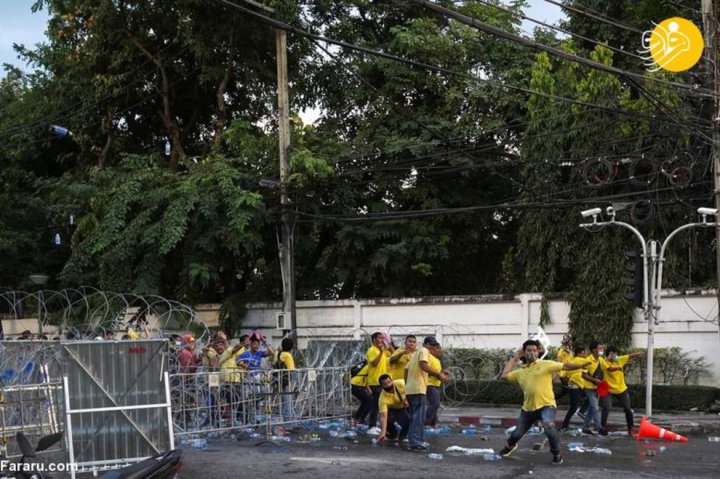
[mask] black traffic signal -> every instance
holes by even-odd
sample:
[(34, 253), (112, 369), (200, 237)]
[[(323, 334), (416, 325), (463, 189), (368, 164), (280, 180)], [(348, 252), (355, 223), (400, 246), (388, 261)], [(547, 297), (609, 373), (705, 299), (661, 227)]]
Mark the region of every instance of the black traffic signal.
[(627, 291), (625, 295), (626, 299), (630, 300), (638, 308), (643, 308), (643, 296), (644, 286), (643, 261), (642, 250), (625, 251), (626, 260), (624, 265), (625, 273), (625, 283), (627, 287)]

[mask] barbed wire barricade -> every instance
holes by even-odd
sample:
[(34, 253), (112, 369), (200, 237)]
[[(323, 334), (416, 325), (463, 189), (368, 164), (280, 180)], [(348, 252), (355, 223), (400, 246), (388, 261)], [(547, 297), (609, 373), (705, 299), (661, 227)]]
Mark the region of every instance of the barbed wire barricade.
[(291, 370), (268, 370), (248, 371), (243, 369), (203, 370), (192, 373), (176, 373), (171, 376), (171, 394), (174, 434), (180, 438), (209, 433), (228, 433), (234, 431), (251, 431), (270, 436), (277, 426), (291, 426), (306, 422), (349, 417), (351, 412), (351, 399), (347, 367), (331, 368), (311, 368)]
[(92, 339), (96, 337), (104, 337), (109, 332), (116, 334), (126, 333), (131, 329), (144, 339), (168, 337), (173, 332), (192, 331), (196, 338), (202, 339), (208, 336), (208, 329), (191, 306), (156, 295), (141, 296), (129, 293), (108, 292), (85, 286), (78, 288), (58, 290), (41, 290), (36, 292), (16, 291), (0, 291), (0, 320), (14, 320), (5, 325), (19, 325), (20, 331), (3, 331), (5, 338), (21, 338), (24, 330), (29, 330), (38, 336), (44, 335), (49, 339)]

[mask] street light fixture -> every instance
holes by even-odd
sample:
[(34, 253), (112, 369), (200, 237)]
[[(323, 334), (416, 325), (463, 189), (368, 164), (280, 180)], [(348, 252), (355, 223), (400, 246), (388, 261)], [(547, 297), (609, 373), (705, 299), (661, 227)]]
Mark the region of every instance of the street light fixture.
[[(581, 215), (585, 218), (592, 216), (594, 222), (581, 224), (581, 228), (589, 228), (598, 226), (615, 225), (621, 226), (632, 231), (641, 243), (643, 252), (643, 273), (644, 277), (643, 296), (643, 315), (647, 322), (648, 336), (646, 378), (646, 416), (652, 417), (652, 390), (654, 359), (654, 328), (658, 322), (661, 298), (663, 266), (665, 261), (665, 252), (670, 240), (684, 230), (697, 227), (717, 227), (717, 222), (707, 222), (708, 216), (717, 216), (718, 209), (702, 207), (696, 211), (702, 216), (702, 222), (690, 223), (682, 226), (671, 232), (662, 244), (659, 255), (657, 255), (657, 241), (651, 240), (646, 242), (641, 233), (633, 226), (623, 222), (615, 221), (615, 210), (611, 207), (607, 207), (607, 213), (610, 217), (610, 221), (598, 222), (597, 218), (601, 211), (600, 207), (582, 211)], [(654, 282), (647, 281), (650, 276)]]
[(34, 285), (38, 286), (37, 301), (37, 310), (38, 332), (39, 336), (43, 334), (42, 325), (42, 288), (46, 285), (49, 280), (49, 276), (45, 274), (33, 274), (28, 277)]

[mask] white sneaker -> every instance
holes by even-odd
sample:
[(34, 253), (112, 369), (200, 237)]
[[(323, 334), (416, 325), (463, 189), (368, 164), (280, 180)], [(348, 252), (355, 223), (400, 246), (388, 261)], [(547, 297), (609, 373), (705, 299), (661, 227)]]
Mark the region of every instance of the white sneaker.
[(368, 435), (375, 436), (379, 436), (381, 432), (381, 429), (377, 427), (375, 427), (368, 429), (369, 430), (365, 433)]

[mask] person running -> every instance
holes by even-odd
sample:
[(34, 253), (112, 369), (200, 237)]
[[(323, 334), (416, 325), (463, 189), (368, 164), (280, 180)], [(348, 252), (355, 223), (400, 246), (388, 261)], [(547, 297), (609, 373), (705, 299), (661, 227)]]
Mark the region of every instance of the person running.
[[(561, 431), (568, 429), (571, 418), (578, 411), (582, 399), (584, 395), (583, 388), (584, 381), (582, 377), (583, 369), (577, 369), (573, 371), (564, 371), (568, 380), (568, 385), (570, 397), (570, 405), (562, 424)], [(572, 359), (565, 361), (570, 364), (578, 364), (585, 365), (587, 361), (587, 350), (581, 346), (576, 346), (573, 352)]]
[(408, 335), (405, 339), (404, 344), (404, 348), (399, 348), (390, 356), (388, 369), (389, 373), (393, 380), (404, 379), (404, 372), (410, 359), (410, 358), (417, 348), (417, 338), (413, 335)]
[(368, 424), (369, 427), (368, 434), (375, 435), (379, 434), (380, 430), (377, 426), (379, 396), (382, 390), (379, 381), (380, 376), (387, 373), (388, 357), (385, 353), (387, 347), (383, 333), (376, 332), (371, 335), (372, 346), (366, 351), (366, 357), (368, 368), (368, 385), (372, 392), (372, 408), (369, 413)]
[(630, 400), (628, 388), (625, 382), (624, 370), (624, 366), (632, 359), (641, 357), (644, 353), (640, 351), (620, 356), (616, 347), (610, 346), (607, 350), (607, 359), (602, 365), (604, 377), (609, 386), (609, 394), (600, 399), (602, 429), (607, 431), (607, 421), (612, 404), (612, 397), (619, 399), (625, 414), (628, 433), (630, 436), (634, 436), (634, 421), (633, 412), (630, 405)]
[[(555, 427), (556, 403), (552, 387), (553, 373), (564, 370), (569, 371), (580, 369), (586, 366), (581, 364), (562, 363), (538, 359), (539, 342), (534, 340), (528, 340), (523, 343), (522, 348), (515, 353), (506, 364), (502, 373), (502, 377), (519, 385), (523, 392), (524, 400), (515, 430), (508, 439), (506, 445), (498, 454), (503, 457), (509, 456), (517, 447), (518, 442), (536, 421), (541, 421), (550, 445), (550, 449), (553, 456), (552, 464), (557, 465), (564, 463), (560, 451), (560, 441)], [(523, 356), (526, 364), (524, 368), (513, 370)]]
[[(441, 397), (441, 390), (442, 382), (434, 376), (428, 375), (427, 388), (427, 409), (425, 421), (425, 425), (433, 428), (437, 427), (438, 421), (438, 411), (440, 407)], [(432, 370), (447, 373), (447, 371), (443, 370), (440, 358), (442, 357), (442, 348), (439, 346), (431, 351), (428, 357), (428, 364)]]
[(424, 339), (423, 346), (414, 353), (408, 364), (406, 386), (406, 397), (409, 403), (410, 411), (409, 441), (411, 450), (425, 450), (429, 447), (424, 441), (424, 424), (427, 414), (427, 384), (428, 376), (432, 376), (445, 383), (450, 377), (446, 372), (432, 369), (429, 364), (430, 353), (439, 351), (440, 345), (434, 337), (430, 336)]
[[(588, 402), (588, 408), (582, 429), (582, 434), (593, 435), (599, 434), (603, 436), (607, 436), (607, 432), (602, 428), (601, 421), (601, 416), (599, 408), (599, 397), (597, 391), (597, 387), (602, 381), (602, 374), (604, 359), (604, 345), (598, 341), (592, 341), (589, 347), (591, 353), (589, 365), (587, 371), (582, 372), (583, 384), (583, 390)], [(590, 429), (590, 423), (594, 423), (595, 431)]]
[[(390, 375), (385, 374), (380, 377), (380, 382), (382, 389), (379, 399), (379, 412), (381, 428), (381, 432), (378, 438), (378, 442), (383, 442), (386, 438), (391, 439), (398, 439), (402, 441), (407, 437), (408, 433), (410, 418), (408, 411), (409, 404), (405, 395), (405, 382), (403, 379), (393, 380)], [(401, 427), (398, 432), (395, 424)]]

